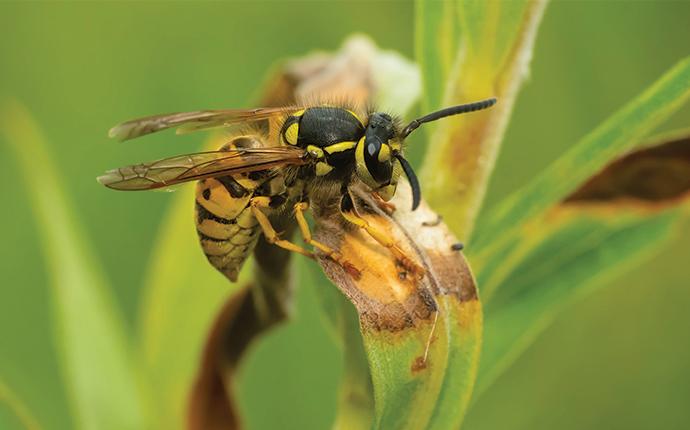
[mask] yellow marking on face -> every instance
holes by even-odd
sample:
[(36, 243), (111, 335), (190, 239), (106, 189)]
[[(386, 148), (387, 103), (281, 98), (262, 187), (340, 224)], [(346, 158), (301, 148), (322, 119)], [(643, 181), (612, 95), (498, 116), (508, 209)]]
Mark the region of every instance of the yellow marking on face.
[(349, 150), (355, 147), (356, 143), (357, 142), (351, 141), (343, 141), (345, 142), (341, 142), (330, 145), (324, 148), (325, 152), (329, 153), (327, 154), (332, 154), (337, 152), (341, 152)]
[(297, 143), (298, 136), (299, 130), (299, 123), (296, 123), (292, 124), (286, 129), (284, 134), (284, 138), (287, 143), (291, 145), (296, 145)]
[(293, 113), (292, 114), (291, 116), (298, 117), (302, 116), (304, 114), (305, 110), (304, 108)]
[(324, 158), (325, 155), (323, 149), (319, 147), (312, 145), (308, 145), (306, 149), (310, 154), (316, 158)]
[(324, 162), (317, 162), (316, 165), (315, 169), (317, 177), (318, 176), (323, 176), (329, 173), (329, 172), (333, 170), (333, 166), (330, 165)]
[(390, 148), (388, 144), (383, 144), (379, 152), (378, 157), (378, 161), (380, 162), (384, 162), (389, 161), (391, 157)]
[(356, 170), (359, 178), (363, 181), (369, 186), (373, 188), (377, 187), (378, 185), (374, 178), (370, 174), (365, 161), (364, 157), (365, 135), (358, 142), (355, 151)]

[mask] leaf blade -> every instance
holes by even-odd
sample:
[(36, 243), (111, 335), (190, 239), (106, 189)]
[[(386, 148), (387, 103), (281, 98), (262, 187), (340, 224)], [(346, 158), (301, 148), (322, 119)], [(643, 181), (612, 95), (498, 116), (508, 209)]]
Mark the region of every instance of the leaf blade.
[[(455, 233), (463, 239), (469, 238), (473, 230), (476, 216), (480, 208), (495, 161), (518, 91), (526, 76), (536, 33), (547, 2), (539, 0), (515, 2), (487, 2), (463, 1), (457, 2), (458, 21), (462, 28), (460, 41), (444, 93), (443, 104), (449, 106), (492, 97), (498, 97), (498, 104), (489, 110), (441, 121), (437, 125), (428, 127), (434, 149), (427, 151), (420, 173), (426, 196), (430, 204), (444, 216)], [(435, 73), (432, 67), (423, 68), (423, 75)], [(435, 91), (435, 87), (429, 86), (424, 91)]]
[[(48, 156), (43, 136), (28, 111), (19, 102), (8, 102), (3, 109), (3, 129), (20, 162), (41, 236), (51, 277), (51, 299), (54, 313), (56, 345), (74, 419), (78, 428), (127, 429), (141, 428), (145, 419), (139, 381), (132, 350), (126, 338), (124, 322), (111, 295), (111, 290), (77, 221), (61, 182), (60, 175)], [(101, 384), (103, 373), (111, 380), (108, 388)]]
[[(487, 305), (486, 339), (482, 355), (482, 362), (478, 379), (477, 397), (486, 391), (496, 379), (526, 348), (549, 323), (562, 308), (574, 299), (605, 285), (607, 281), (651, 255), (667, 240), (678, 219), (678, 211), (672, 211), (655, 217), (638, 217), (613, 227), (610, 220), (603, 219), (595, 215), (589, 218), (580, 216), (578, 220), (565, 221), (565, 225), (552, 228), (553, 238), (545, 242), (529, 256), (531, 260), (541, 259), (541, 264), (548, 265), (548, 259), (560, 256), (556, 251), (566, 236), (570, 241), (569, 247), (579, 248), (570, 257), (552, 265), (547, 271), (531, 281), (522, 274), (516, 274), (507, 278), (505, 284), (513, 286), (523, 292), (516, 297)], [(583, 242), (575, 241), (571, 229), (577, 230), (577, 235), (586, 232), (591, 236), (583, 237)], [(575, 226), (569, 222), (581, 223)]]
[(29, 409), (15, 393), (0, 379), (0, 427), (6, 429), (15, 427), (9, 427), (16, 423), (26, 430), (38, 430), (41, 428), (38, 422)]
[[(495, 263), (485, 267), (482, 279), (499, 292), (487, 306), (489, 337), (486, 342), (482, 372), (481, 390), (485, 390), (547, 325), (559, 309), (576, 297), (580, 297), (654, 252), (669, 239), (671, 230), (690, 214), (690, 130), (680, 130), (650, 139), (649, 144), (614, 161), (583, 184), (560, 204), (541, 217), (531, 221), (522, 227), (519, 240), (499, 256), (494, 256)], [(492, 275), (501, 269), (498, 276)]]
[[(509, 197), (480, 224), (471, 249), (475, 264), (481, 264), (488, 252), (495, 252), (513, 237), (518, 228), (529, 219), (547, 210), (615, 157), (639, 145), (646, 134), (668, 117), (690, 98), (690, 57), (680, 62), (640, 95), (585, 137), (525, 187)], [(485, 290), (483, 293), (485, 300), (490, 300), (494, 290)]]

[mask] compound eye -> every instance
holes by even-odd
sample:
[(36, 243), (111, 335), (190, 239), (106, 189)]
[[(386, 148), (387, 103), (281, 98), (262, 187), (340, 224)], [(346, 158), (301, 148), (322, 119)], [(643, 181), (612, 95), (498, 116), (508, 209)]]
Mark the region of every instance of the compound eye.
[(384, 184), (389, 182), (392, 174), (392, 166), (389, 157), (385, 157), (385, 160), (382, 161), (380, 156), (382, 151), (385, 153), (389, 152), (387, 145), (383, 145), (379, 139), (375, 138), (371, 139), (365, 139), (364, 158), (367, 170), (373, 179), (379, 184)]

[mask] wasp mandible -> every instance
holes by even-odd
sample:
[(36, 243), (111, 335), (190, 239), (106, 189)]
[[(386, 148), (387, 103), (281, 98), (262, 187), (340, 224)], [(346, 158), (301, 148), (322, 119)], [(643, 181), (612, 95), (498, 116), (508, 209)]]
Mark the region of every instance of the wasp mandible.
[[(197, 181), (196, 204), (196, 226), (201, 246), (210, 263), (231, 281), (236, 281), (240, 269), (262, 233), (267, 242), (314, 259), (316, 251), (324, 254), (356, 278), (362, 269), (349, 264), (337, 250), (313, 239), (305, 215), (308, 210), (316, 211), (336, 205), (346, 223), (364, 230), (392, 253), (401, 267), (416, 277), (424, 276), (424, 269), (405, 254), (395, 242), (358, 215), (350, 190), (356, 185), (363, 184), (382, 205), (393, 197), (400, 176), (403, 172), (411, 185), (413, 211), (421, 200), (420, 185), (412, 168), (403, 155), (405, 138), (422, 124), (450, 116), (489, 108), (496, 103), (495, 97), (481, 101), (445, 108), (414, 120), (403, 127), (400, 120), (384, 112), (357, 113), (354, 109), (330, 105), (240, 110), (210, 110), (159, 115), (132, 120), (113, 127), (109, 134), (113, 139), (126, 140), (174, 127), (181, 133), (198, 130), (232, 126), (255, 127), (251, 131), (237, 134), (216, 151), (198, 152), (110, 170), (97, 180), (109, 188), (128, 191), (157, 189), (188, 181)], [(272, 225), (276, 217), (289, 217), (295, 221), (311, 250), (280, 237)]]

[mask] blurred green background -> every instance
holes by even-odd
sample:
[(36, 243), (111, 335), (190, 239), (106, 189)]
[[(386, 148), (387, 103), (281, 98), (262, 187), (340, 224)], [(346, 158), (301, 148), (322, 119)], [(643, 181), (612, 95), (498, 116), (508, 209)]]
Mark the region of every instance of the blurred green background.
[[(172, 196), (165, 193), (114, 193), (97, 184), (94, 178), (107, 168), (199, 149), (203, 136), (175, 138), (170, 134), (155, 135), (140, 143), (118, 145), (107, 141), (106, 132), (114, 123), (137, 116), (171, 111), (248, 106), (268, 68), (281, 57), (301, 55), (315, 49), (335, 50), (346, 36), (355, 31), (368, 34), (380, 45), (413, 57), (413, 4), (396, 2), (114, 3), (50, 3), (0, 3), (0, 102), (13, 97), (25, 103), (41, 125), (51, 145), (49, 154), (60, 168), (83, 227), (96, 248), (134, 338), (142, 281), (157, 233)], [(469, 429), (520, 428), (686, 428), (690, 418), (690, 340), (689, 336), (690, 274), (687, 266), (690, 226), (685, 226), (662, 254), (587, 299), (569, 307), (556, 322), (472, 408), (464, 425)], [(639, 92), (690, 51), (690, 2), (555, 2), (549, 6), (538, 37), (530, 79), (519, 98), (489, 194), (488, 208), (526, 181), (590, 129)], [(0, 376), (26, 403), (45, 429), (72, 427), (51, 334), (48, 278), (26, 192), (15, 159), (5, 141), (0, 143), (0, 181), (4, 203), (0, 218)], [(334, 414), (335, 394), (342, 361), (322, 322), (311, 285), (300, 288), (295, 318), (256, 344), (240, 375), (239, 398), (249, 428), (328, 428)], [(690, 125), (689, 109), (684, 109), (667, 128)]]

